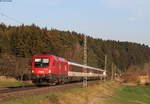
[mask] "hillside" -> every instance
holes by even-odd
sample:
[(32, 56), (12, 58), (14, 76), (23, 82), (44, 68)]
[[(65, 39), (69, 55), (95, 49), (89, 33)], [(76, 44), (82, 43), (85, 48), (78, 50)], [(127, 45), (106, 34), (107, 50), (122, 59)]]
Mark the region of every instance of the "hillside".
[[(0, 24), (0, 75), (5, 75), (12, 76), (16, 77), (21, 76), (21, 78), (26, 75), (30, 73), (31, 61), (33, 55), (38, 54), (46, 54), (46, 53), (55, 55), (66, 58), (67, 60), (71, 60), (82, 64), (83, 62), (83, 44), (84, 44), (83, 40), (84, 34), (82, 34), (75, 32), (66, 31), (62, 31), (55, 29), (48, 30), (47, 28), (40, 28), (34, 24), (30, 26), (20, 25), (22, 26), (7, 26), (4, 24)], [(89, 36), (88, 36), (87, 40), (88, 52), (88, 65), (91, 66), (95, 67), (104, 68), (104, 57), (106, 53), (108, 56), (108, 62), (107, 66), (108, 72), (111, 72), (111, 66), (113, 62), (117, 68), (123, 72), (127, 70), (131, 65), (135, 65), (142, 66), (146, 63), (148, 63), (150, 59), (150, 48), (147, 46), (143, 44), (143, 45), (136, 43), (126, 42), (122, 42), (110, 40), (105, 40), (93, 38)]]

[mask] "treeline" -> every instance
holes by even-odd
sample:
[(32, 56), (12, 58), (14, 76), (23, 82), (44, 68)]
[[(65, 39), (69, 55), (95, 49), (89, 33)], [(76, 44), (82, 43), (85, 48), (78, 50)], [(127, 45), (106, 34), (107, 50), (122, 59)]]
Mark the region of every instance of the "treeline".
[[(55, 29), (47, 30), (47, 28), (40, 28), (34, 24), (30, 26), (20, 25), (22, 26), (7, 26), (4, 24), (0, 24), (0, 75), (8, 75), (17, 77), (19, 76), (17, 75), (22, 76), (31, 72), (31, 60), (34, 55), (39, 54), (51, 54), (59, 56), (78, 63), (83, 63), (83, 59), (84, 39), (84, 34), (81, 34), (76, 32), (64, 31), (60, 31)], [(150, 49), (148, 46), (135, 43), (127, 42), (123, 42), (108, 40), (107, 41), (100, 39), (96, 39), (89, 36), (87, 37), (88, 55), (88, 65), (91, 66), (100, 68), (104, 69), (104, 65), (105, 55), (109, 56), (108, 57), (107, 68), (110, 73), (111, 69), (111, 66), (113, 62), (120, 71), (125, 71), (129, 66), (134, 65), (138, 65), (142, 66), (145, 63), (149, 62), (150, 58), (149, 53), (150, 55)]]

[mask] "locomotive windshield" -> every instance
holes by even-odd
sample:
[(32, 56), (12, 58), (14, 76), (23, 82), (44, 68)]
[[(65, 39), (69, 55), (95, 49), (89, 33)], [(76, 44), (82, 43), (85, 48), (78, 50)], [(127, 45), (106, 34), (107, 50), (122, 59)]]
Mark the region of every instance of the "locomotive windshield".
[(34, 63), (35, 68), (47, 68), (49, 65), (49, 58), (35, 58), (35, 65)]

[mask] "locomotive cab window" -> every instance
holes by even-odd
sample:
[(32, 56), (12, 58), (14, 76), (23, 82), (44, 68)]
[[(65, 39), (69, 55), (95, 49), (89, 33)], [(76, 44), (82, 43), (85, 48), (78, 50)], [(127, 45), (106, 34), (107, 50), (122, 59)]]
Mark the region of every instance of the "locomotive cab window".
[(49, 65), (49, 58), (36, 58), (35, 61), (35, 66), (34, 64), (35, 68), (47, 68)]

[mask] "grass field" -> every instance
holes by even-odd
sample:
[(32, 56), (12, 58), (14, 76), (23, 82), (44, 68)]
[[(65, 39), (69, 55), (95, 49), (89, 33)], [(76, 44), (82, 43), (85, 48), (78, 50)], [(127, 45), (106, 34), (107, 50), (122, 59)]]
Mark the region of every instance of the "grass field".
[(12, 78), (6, 78), (8, 79), (4, 78), (2, 79), (1, 77), (0, 80), (0, 87), (4, 87), (13, 86), (18, 86), (25, 85), (23, 83)]
[(103, 84), (90, 86), (87, 88), (77, 88), (70, 90), (58, 93), (51, 93), (43, 95), (38, 96), (34, 96), (20, 99), (16, 99), (9, 101), (5, 102), (1, 102), (0, 104), (150, 104), (150, 86), (126, 86), (120, 85), (114, 81), (108, 81), (104, 83)]
[(103, 84), (90, 86), (87, 88), (76, 88), (66, 91), (58, 93), (52, 93), (38, 96), (34, 96), (20, 99), (16, 99), (9, 101), (5, 102), (1, 102), (0, 104), (104, 104), (104, 101), (107, 96), (112, 95), (112, 89), (115, 89), (117, 87), (115, 82), (109, 81)]
[(107, 104), (150, 104), (150, 86), (120, 86), (120, 87), (116, 89), (114, 95), (110, 97), (107, 101)]

